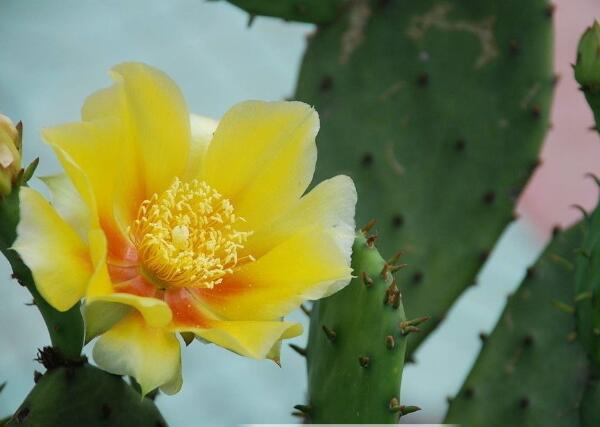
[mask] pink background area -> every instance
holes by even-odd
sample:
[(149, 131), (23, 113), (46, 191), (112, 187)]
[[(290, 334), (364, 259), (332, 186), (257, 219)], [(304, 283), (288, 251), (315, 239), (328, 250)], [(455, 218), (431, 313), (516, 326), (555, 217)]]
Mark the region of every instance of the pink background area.
[(518, 212), (532, 222), (540, 233), (540, 237), (545, 237), (554, 225), (568, 226), (582, 216), (572, 205), (578, 204), (589, 210), (593, 209), (597, 199), (599, 190), (593, 180), (584, 176), (590, 171), (600, 177), (600, 138), (598, 133), (589, 129), (594, 125), (593, 116), (573, 76), (571, 65), (575, 60), (577, 43), (582, 32), (592, 23), (594, 18), (600, 19), (600, 0), (557, 0), (555, 14), (555, 71), (561, 77), (556, 89), (551, 117), (552, 127), (547, 136), (541, 155), (542, 164), (534, 174), (519, 203)]

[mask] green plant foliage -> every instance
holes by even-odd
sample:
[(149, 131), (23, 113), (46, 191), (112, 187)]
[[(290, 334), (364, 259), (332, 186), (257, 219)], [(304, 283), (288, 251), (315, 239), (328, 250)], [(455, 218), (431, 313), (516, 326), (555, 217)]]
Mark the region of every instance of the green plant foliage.
[(79, 365), (55, 367), (37, 379), (37, 383), (11, 418), (7, 422), (6, 426), (35, 427), (95, 426), (130, 427), (166, 427), (166, 423), (152, 400), (144, 398), (120, 377), (107, 373), (83, 362)]
[(598, 415), (598, 400), (591, 408), (588, 402), (582, 401), (590, 373), (585, 353), (576, 337), (574, 317), (569, 309), (573, 296), (574, 273), (572, 264), (581, 240), (580, 225), (566, 232), (558, 234), (536, 263), (528, 272), (516, 293), (509, 298), (507, 305), (492, 334), (485, 340), (481, 353), (457, 396), (451, 402), (445, 422), (459, 424), (466, 427), (474, 426), (543, 426), (564, 427), (599, 424), (587, 424), (582, 421), (592, 419)]
[(474, 284), (476, 275), (499, 236), (513, 217), (514, 204), (529, 176), (538, 164), (538, 151), (548, 128), (548, 117), (555, 78), (552, 73), (552, 8), (546, 0), (481, 1), (477, 0), (369, 1), (353, 1), (341, 18), (319, 30), (309, 42), (298, 81), (296, 97), (315, 106), (321, 115), (318, 179), (345, 172), (355, 179), (359, 196), (357, 222), (365, 222), (372, 218), (378, 218), (382, 253), (388, 254), (400, 247), (407, 250), (405, 261), (410, 267), (399, 283), (408, 304), (408, 317), (427, 313), (433, 321), (424, 326), (424, 333), (410, 341), (409, 354), (444, 317), (448, 309), (467, 287)]
[(307, 406), (295, 407), (313, 423), (396, 423), (401, 413), (418, 408), (401, 406), (399, 393), (408, 333), (416, 328), (421, 319), (411, 322), (406, 321), (401, 297), (392, 274), (395, 266), (384, 261), (370, 239), (359, 233), (353, 246), (352, 265), (354, 278), (346, 288), (330, 297), (316, 302), (312, 308), (308, 346), (306, 350), (309, 389)]

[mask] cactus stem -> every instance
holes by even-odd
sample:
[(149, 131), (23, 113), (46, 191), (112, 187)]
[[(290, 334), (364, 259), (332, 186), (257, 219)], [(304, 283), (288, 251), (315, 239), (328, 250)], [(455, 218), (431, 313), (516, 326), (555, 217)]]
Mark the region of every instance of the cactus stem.
[(325, 325), (322, 325), (322, 329), (326, 336), (331, 342), (335, 342), (335, 341), (337, 337), (337, 333), (333, 330)]
[(362, 272), (361, 274), (361, 278), (363, 283), (367, 288), (371, 288), (373, 285), (373, 279), (366, 273), (368, 272)]
[(361, 230), (362, 234), (366, 236), (377, 222), (376, 219), (371, 219), (366, 225), (361, 228)]
[(361, 367), (366, 368), (367, 368), (370, 366), (371, 360), (369, 356), (360, 356), (358, 359), (358, 361)]
[(302, 312), (306, 315), (310, 317), (311, 313), (311, 310), (303, 304), (302, 303), (300, 307), (302, 311)]
[(290, 345), (289, 343), (289, 347), (300, 355), (306, 357), (306, 349), (299, 346), (295, 344), (291, 343)]
[(392, 350), (395, 348), (396, 344), (394, 336), (390, 335), (388, 335), (387, 337), (386, 335), (385, 341), (386, 347), (391, 350)]
[(101, 419), (107, 420), (106, 419), (110, 418), (110, 417), (112, 411), (110, 407), (107, 403), (103, 403), (101, 407)]

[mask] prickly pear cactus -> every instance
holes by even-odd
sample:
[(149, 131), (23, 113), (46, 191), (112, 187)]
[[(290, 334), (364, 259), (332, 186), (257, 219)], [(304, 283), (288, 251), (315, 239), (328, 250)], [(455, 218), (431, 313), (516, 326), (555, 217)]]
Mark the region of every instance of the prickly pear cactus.
[(120, 377), (105, 372), (85, 363), (62, 366), (55, 366), (44, 374), (36, 374), (37, 383), (14, 414), (7, 422), (6, 426), (33, 427), (95, 426), (152, 427), (167, 427), (166, 423), (151, 399), (143, 397)]
[(400, 405), (400, 386), (408, 334), (417, 329), (422, 319), (406, 321), (401, 296), (393, 276), (393, 270), (398, 267), (384, 261), (373, 244), (373, 240), (358, 232), (353, 248), (352, 263), (354, 278), (346, 288), (334, 295), (315, 303), (312, 309), (308, 345), (306, 351), (308, 370), (308, 404), (295, 407), (313, 423), (396, 423), (400, 415), (419, 408)]
[(538, 151), (548, 127), (548, 116), (554, 81), (552, 70), (552, 8), (546, 0), (465, 1), (461, 0), (383, 1), (354, 0), (336, 21), (319, 29), (309, 42), (298, 79), (296, 98), (315, 106), (321, 117), (318, 179), (345, 172), (354, 178), (359, 193), (358, 222), (376, 217), (380, 220), (381, 250), (386, 254), (401, 245), (407, 252), (405, 261), (409, 266), (398, 283), (409, 303), (408, 317), (424, 313), (432, 315), (422, 334), (410, 340), (409, 353), (440, 322), (451, 305), (466, 288), (475, 283), (475, 276), (503, 230), (514, 217), (514, 204), (531, 173), (538, 164)]
[[(446, 423), (456, 423), (466, 427), (474, 426), (544, 426), (563, 427), (598, 424), (587, 424), (581, 421), (586, 417), (590, 418), (599, 411), (596, 399), (594, 409), (581, 403), (590, 373), (585, 354), (576, 337), (574, 317), (569, 308), (573, 298), (573, 290), (575, 249), (579, 247), (581, 240), (581, 229), (577, 226), (568, 231), (557, 235), (538, 261), (528, 272), (516, 293), (510, 297), (507, 305), (493, 332), (485, 341), (481, 353), (457, 396), (452, 399), (446, 419)], [(580, 407), (592, 413), (580, 415)]]
[(229, 2), (245, 10), (252, 16), (261, 15), (281, 18), (285, 20), (323, 24), (332, 21), (338, 14), (341, 10), (344, 3), (348, 3), (348, 0), (279, 0), (275, 1), (271, 0), (229, 0)]

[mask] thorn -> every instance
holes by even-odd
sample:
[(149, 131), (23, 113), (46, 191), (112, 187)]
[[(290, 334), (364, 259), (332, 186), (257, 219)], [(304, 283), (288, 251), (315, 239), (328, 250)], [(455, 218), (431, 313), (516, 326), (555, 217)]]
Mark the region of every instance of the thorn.
[(459, 152), (463, 152), (466, 144), (464, 139), (461, 138), (461, 139), (456, 140), (454, 147), (455, 151)]
[(593, 173), (589, 172), (584, 175), (586, 178), (590, 178), (594, 180), (596, 184), (600, 187), (600, 178), (596, 175)]
[(30, 411), (31, 410), (27, 407), (23, 407), (18, 410), (18, 411), (14, 416), (14, 417), (18, 424), (22, 423), (27, 417), (29, 415)]
[(407, 264), (399, 264), (395, 265), (391, 264), (389, 270), (392, 274), (396, 272), (401, 269), (405, 268), (409, 265)]
[(386, 279), (389, 272), (389, 264), (385, 263), (384, 262), (384, 266), (382, 269), (380, 273), (380, 276), (384, 279)]
[(509, 43), (509, 53), (511, 56), (515, 56), (520, 53), (521, 46), (520, 45), (518, 41), (514, 39), (511, 39)]
[(306, 348), (303, 348), (295, 344), (291, 343), (290, 342), (289, 347), (300, 355), (306, 357), (307, 352)]
[(303, 304), (302, 303), (300, 307), (304, 314), (310, 317), (311, 313), (311, 310)]
[(398, 251), (386, 262), (389, 264), (395, 264), (404, 254), (404, 252), (402, 251)]
[(421, 410), (421, 408), (417, 406), (411, 405), (413, 406), (400, 406), (400, 412), (401, 416), (404, 416)]
[(378, 239), (378, 235), (373, 235), (368, 237), (366, 242), (368, 247), (371, 248), (373, 248), (377, 239)]
[(536, 270), (534, 266), (531, 266), (527, 268), (525, 276), (525, 280), (530, 280), (534, 278), (535, 276)]
[(417, 333), (421, 332), (421, 329), (416, 326), (407, 326), (401, 330), (402, 335), (405, 336), (406, 336), (411, 333)]
[(541, 107), (538, 105), (534, 105), (531, 109), (531, 113), (534, 119), (539, 119), (541, 116)]
[(395, 309), (399, 308), (401, 295), (395, 280), (394, 279), (388, 288), (385, 293), (384, 305), (386, 304), (391, 306)]
[(337, 333), (333, 330), (325, 325), (324, 326), (323, 324), (322, 329), (329, 340), (329, 341), (334, 342), (335, 342), (337, 335)]
[(361, 367), (366, 368), (368, 368), (371, 362), (370, 357), (366, 356), (360, 356), (358, 359), (358, 361)]
[(593, 296), (591, 291), (586, 291), (588, 292), (583, 292), (576, 295), (574, 300), (576, 303), (579, 302), (589, 299), (593, 298), (591, 297)]
[(534, 340), (532, 335), (527, 335), (523, 338), (522, 342), (524, 347), (525, 347), (527, 348), (532, 346)]
[(304, 414), (309, 414), (311, 409), (310, 406), (301, 404), (297, 404), (299, 405), (295, 405), (294, 408), (295, 409), (300, 412)]
[(428, 316), (422, 316), (417, 318), (400, 322), (399, 326), (401, 330), (403, 330), (408, 327), (411, 326), (417, 326), (429, 320), (431, 318)]
[(574, 314), (575, 310), (572, 306), (557, 300), (553, 300), (553, 304), (555, 308), (568, 314)]
[(249, 14), (247, 24), (247, 28), (251, 28), (255, 20), (256, 16), (255, 14)]
[(556, 5), (554, 4), (550, 4), (546, 6), (545, 10), (545, 14), (548, 18), (552, 18), (556, 10)]
[(365, 235), (369, 232), (376, 223), (377, 222), (375, 219), (371, 219), (366, 225), (361, 228), (361, 232)]
[(35, 300), (32, 299), (32, 301), (28, 303), (25, 303), (26, 306), (34, 306), (36, 305)]
[(393, 350), (394, 349), (396, 344), (395, 339), (392, 335), (389, 335), (385, 337), (385, 342), (386, 346), (389, 350)]
[(468, 387), (464, 390), (464, 394), (465, 398), (469, 399), (475, 396), (475, 391), (472, 387)]
[(481, 341), (481, 342), (485, 343), (488, 337), (488, 335), (484, 332), (480, 332), (479, 334), (479, 338)]
[(34, 383), (37, 384), (42, 377), (43, 375), (42, 373), (36, 370), (34, 370)]
[(529, 407), (530, 403), (529, 399), (526, 397), (524, 397), (519, 400), (519, 406), (521, 409), (525, 409)]
[[(554, 263), (558, 264), (568, 271), (572, 271), (575, 267), (573, 263), (566, 259), (556, 254), (552, 254), (551, 253), (550, 258)], [(581, 254), (587, 257), (589, 257), (589, 253), (588, 255), (585, 251), (582, 251)], [(576, 249), (575, 254), (577, 254), (577, 250)]]
[(373, 279), (368, 275), (366, 271), (363, 271), (361, 274), (361, 278), (364, 284), (367, 288), (371, 288), (373, 285)]
[(580, 205), (578, 204), (574, 204), (569, 207), (579, 210), (582, 214), (585, 220), (587, 221), (589, 220), (589, 216), (588, 212)]
[(495, 200), (496, 199), (496, 195), (495, 192), (490, 190), (485, 193), (482, 198), (484, 204), (488, 205), (492, 204)]
[(297, 417), (305, 419), (307, 415), (299, 411), (294, 411), (290, 413), (292, 414), (290, 415)]
[(429, 77), (428, 73), (425, 72), (421, 72), (418, 76), (416, 81), (418, 86), (420, 87), (424, 87), (428, 86), (429, 82)]

